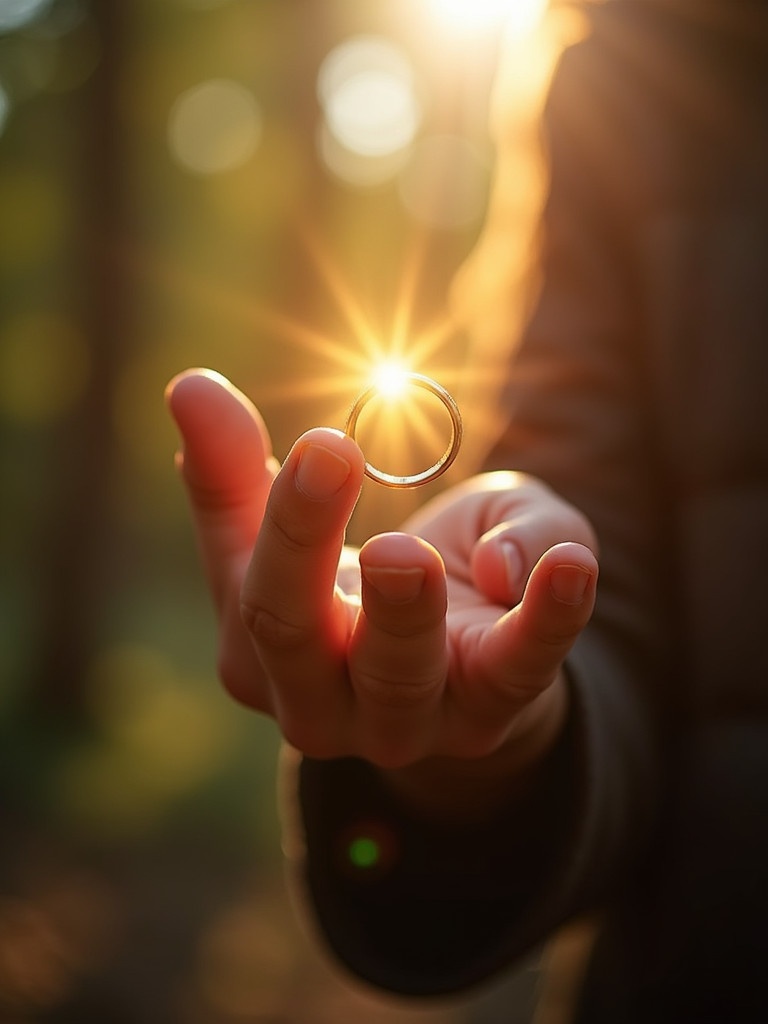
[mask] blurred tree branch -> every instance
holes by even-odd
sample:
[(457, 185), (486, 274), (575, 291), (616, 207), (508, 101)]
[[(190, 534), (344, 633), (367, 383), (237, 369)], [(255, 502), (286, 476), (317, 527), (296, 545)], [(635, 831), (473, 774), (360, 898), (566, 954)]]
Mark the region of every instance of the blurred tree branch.
[(42, 564), (38, 628), (40, 637), (29, 693), (37, 708), (79, 716), (85, 709), (85, 681), (106, 600), (108, 567), (113, 563), (117, 541), (112, 492), (115, 458), (112, 410), (116, 381), (131, 334), (130, 305), (123, 258), (128, 208), (125, 137), (119, 110), (119, 100), (127, 10), (124, 0), (92, 0), (90, 10), (100, 40), (101, 59), (93, 75), (71, 102), (80, 104), (79, 150), (74, 169), (74, 237), (68, 240), (77, 284), (70, 299), (73, 317), (82, 325), (91, 359), (88, 389), (52, 444), (56, 447), (50, 493), (55, 496), (44, 521), (40, 550)]

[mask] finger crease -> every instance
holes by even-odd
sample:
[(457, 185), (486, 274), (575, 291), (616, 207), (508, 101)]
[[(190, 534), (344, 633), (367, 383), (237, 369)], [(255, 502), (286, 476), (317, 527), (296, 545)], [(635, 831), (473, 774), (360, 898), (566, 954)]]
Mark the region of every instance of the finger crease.
[(305, 645), (311, 639), (311, 631), (305, 627), (288, 621), (263, 608), (244, 604), (241, 609), (243, 621), (257, 644), (280, 649), (296, 649)]

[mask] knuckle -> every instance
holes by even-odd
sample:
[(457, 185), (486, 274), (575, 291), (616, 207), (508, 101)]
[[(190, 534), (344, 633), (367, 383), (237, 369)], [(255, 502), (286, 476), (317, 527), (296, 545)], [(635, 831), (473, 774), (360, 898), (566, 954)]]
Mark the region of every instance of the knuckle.
[(441, 679), (434, 677), (426, 677), (418, 680), (367, 672), (362, 672), (356, 677), (355, 684), (359, 695), (368, 701), (381, 707), (392, 710), (408, 711), (421, 706), (437, 698), (441, 690)]
[(420, 638), (426, 638), (438, 631), (443, 632), (445, 628), (445, 619), (447, 611), (447, 599), (443, 598), (439, 603), (429, 600), (421, 601), (420, 597), (413, 602), (396, 605), (389, 605), (382, 602), (376, 593), (371, 593), (370, 588), (364, 588), (362, 594), (362, 606), (366, 616), (380, 632), (392, 639), (393, 643), (402, 644), (406, 647), (419, 643)]
[(280, 616), (265, 606), (243, 601), (241, 608), (242, 620), (257, 646), (280, 650), (295, 650), (305, 645), (310, 638), (308, 629)]
[(202, 482), (196, 479), (185, 469), (183, 475), (184, 482), (191, 500), (196, 509), (201, 512), (216, 514), (238, 509), (253, 498), (252, 488), (243, 486), (226, 488)]
[(313, 509), (311, 514), (307, 514), (306, 510), (295, 509), (286, 501), (268, 503), (265, 513), (265, 522), (268, 532), (277, 542), (280, 547), (289, 553), (302, 554), (328, 539), (334, 532), (336, 527), (335, 520), (329, 520), (323, 513), (323, 509)]
[(539, 632), (536, 636), (536, 640), (543, 648), (556, 650), (569, 647), (575, 642), (581, 630), (580, 626), (573, 625), (555, 630), (550, 629), (545, 632)]
[[(381, 632), (391, 639), (393, 643), (411, 641), (417, 643), (422, 638), (431, 634), (441, 623), (444, 616), (437, 617), (433, 615), (421, 617), (411, 609), (401, 611), (399, 615), (387, 615), (387, 621), (376, 624)], [(363, 598), (363, 608), (366, 613), (370, 613), (370, 604)]]
[(580, 635), (586, 624), (582, 617), (572, 618), (556, 624), (552, 623), (548, 624), (546, 629), (539, 629), (534, 632), (534, 640), (543, 648), (556, 648), (570, 647)]
[[(552, 671), (545, 671), (543, 667), (532, 664), (527, 666), (520, 665), (515, 672), (501, 678), (492, 681), (491, 686), (506, 704), (517, 712), (526, 707), (545, 689)], [(478, 738), (479, 749), (482, 749), (482, 740)]]
[(282, 547), (292, 552), (302, 552), (311, 546), (313, 539), (313, 524), (310, 517), (293, 516), (283, 508), (276, 510), (272, 506), (268, 506), (265, 517), (269, 527)]

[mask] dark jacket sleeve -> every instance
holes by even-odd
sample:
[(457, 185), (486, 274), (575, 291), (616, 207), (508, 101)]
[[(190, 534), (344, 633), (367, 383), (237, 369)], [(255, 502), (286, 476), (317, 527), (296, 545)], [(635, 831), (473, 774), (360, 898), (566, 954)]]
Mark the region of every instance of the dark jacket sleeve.
[(300, 810), (292, 832), (300, 882), (326, 942), (354, 973), (377, 985), (406, 994), (443, 993), (463, 988), (514, 962), (571, 915), (597, 907), (627, 881), (648, 843), (657, 795), (665, 723), (671, 714), (667, 679), (671, 671), (662, 627), (672, 598), (665, 586), (666, 532), (663, 469), (650, 416), (641, 324), (637, 321), (626, 203), (615, 187), (616, 120), (604, 108), (616, 99), (593, 41), (568, 51), (553, 81), (545, 122), (552, 180), (542, 223), (540, 296), (512, 365), (506, 399), (509, 426), (487, 466), (521, 469), (541, 477), (590, 516), (600, 540), (601, 579), (597, 612), (567, 663), (572, 705), (567, 727), (534, 789), (483, 828), (457, 830), (428, 827), (396, 806), (371, 767), (358, 760), (295, 763)]

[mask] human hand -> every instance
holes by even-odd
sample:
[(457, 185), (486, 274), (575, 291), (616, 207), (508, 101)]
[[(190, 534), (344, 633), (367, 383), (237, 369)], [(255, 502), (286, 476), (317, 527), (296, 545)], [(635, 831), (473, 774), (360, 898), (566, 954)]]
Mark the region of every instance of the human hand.
[(180, 463), (191, 502), (210, 587), (219, 616), (219, 670), (225, 686), (241, 701), (274, 717), (287, 741), (309, 756), (324, 758), (356, 755), (389, 770), (446, 759), (489, 763), (499, 759), (522, 772), (550, 746), (561, 724), (565, 705), (560, 665), (592, 612), (597, 572), (592, 531), (584, 518), (539, 482), (513, 473), (483, 474), (447, 492), (407, 523), (405, 532), (373, 536), (360, 550), (361, 597), (344, 592), (336, 585), (345, 529), (363, 482), (364, 457), (353, 440), (337, 430), (317, 428), (300, 437), (279, 470), (263, 421), (250, 403), (221, 377), (192, 370), (169, 384), (168, 401), (185, 441)]

